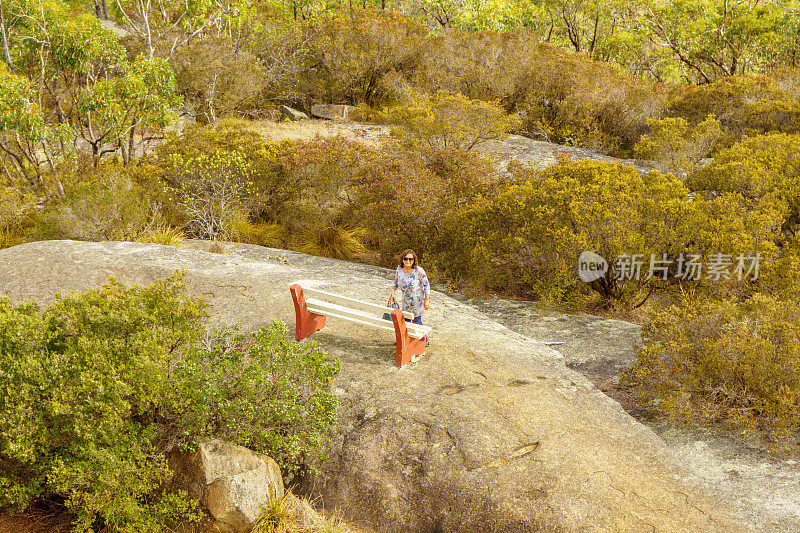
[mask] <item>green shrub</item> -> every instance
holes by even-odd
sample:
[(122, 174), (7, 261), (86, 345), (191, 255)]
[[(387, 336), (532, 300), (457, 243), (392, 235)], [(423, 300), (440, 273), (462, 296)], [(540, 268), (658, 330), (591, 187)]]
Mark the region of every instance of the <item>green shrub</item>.
[(287, 484), (300, 474), (318, 472), (318, 466), (325, 458), (324, 449), (328, 441), (330, 428), (335, 424), (337, 400), (325, 389), (340, 369), (338, 360), (330, 359), (314, 343), (300, 344), (289, 338), (285, 324), (276, 321), (251, 335), (245, 335), (229, 329), (216, 333), (192, 349), (175, 370), (180, 379), (192, 384), (188, 397), (192, 403), (189, 417), (194, 417), (203, 434), (212, 435), (271, 456), (278, 462)]
[(643, 331), (643, 343), (634, 365), (623, 373), (623, 384), (633, 388), (648, 407), (667, 415), (674, 421), (690, 425), (714, 424), (722, 421), (737, 429), (759, 432), (788, 444), (792, 431), (800, 425), (800, 324), (797, 320), (800, 310), (796, 301), (779, 299), (759, 293), (741, 303), (729, 300), (721, 301), (703, 297), (687, 298), (679, 305), (659, 313)]
[(324, 439), (335, 418), (335, 400), (323, 389), (339, 367), (312, 344), (302, 346), (286, 339), (286, 326), (276, 323), (247, 338), (229, 333), (205, 334), (206, 303), (198, 297), (183, 295), (180, 276), (174, 276), (147, 287), (129, 287), (112, 279), (103, 287), (80, 294), (58, 296), (55, 303), (44, 311), (31, 302), (14, 306), (8, 298), (0, 300), (0, 386), (5, 391), (0, 400), (0, 505), (22, 511), (34, 501), (62, 502), (74, 516), (75, 531), (165, 531), (178, 520), (197, 519), (196, 504), (160, 488), (170, 475), (164, 454), (176, 446), (186, 448), (207, 437), (222, 438), (275, 456), (288, 476), (317, 464)]
[(54, 304), (42, 312), (33, 302), (14, 306), (8, 298), (0, 300), (0, 355), (3, 359), (0, 381), (5, 392), (0, 399), (0, 455), (4, 467), (0, 479), (0, 503), (23, 511), (34, 499), (61, 498), (74, 516), (77, 531), (89, 531), (95, 521), (117, 526), (116, 531), (161, 531), (166, 514), (176, 506), (173, 497), (154, 490), (169, 474), (163, 452), (174, 439), (186, 439), (180, 423), (175, 423), (186, 406), (185, 392), (170, 376), (172, 362), (200, 334), (205, 314), (203, 301), (180, 294), (178, 280), (173, 278), (146, 288), (129, 288), (113, 280), (98, 290), (58, 298)]

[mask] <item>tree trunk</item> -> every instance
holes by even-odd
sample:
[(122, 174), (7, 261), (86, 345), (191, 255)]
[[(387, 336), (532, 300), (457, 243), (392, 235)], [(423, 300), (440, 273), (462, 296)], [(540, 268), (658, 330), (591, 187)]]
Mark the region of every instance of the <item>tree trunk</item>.
[[(135, 148), (134, 143), (135, 137), (135, 126), (130, 129), (128, 142), (127, 157), (124, 161), (124, 165), (129, 166), (134, 159), (134, 152)], [(134, 117), (133, 122), (135, 125), (136, 121), (136, 117)]]
[(2, 34), (2, 41), (4, 56), (4, 58), (10, 69), (12, 72), (14, 70), (14, 66), (11, 58), (10, 53), (7, 37), (7, 30), (5, 21), (4, 16), (3, 5), (0, 1), (0, 34)]

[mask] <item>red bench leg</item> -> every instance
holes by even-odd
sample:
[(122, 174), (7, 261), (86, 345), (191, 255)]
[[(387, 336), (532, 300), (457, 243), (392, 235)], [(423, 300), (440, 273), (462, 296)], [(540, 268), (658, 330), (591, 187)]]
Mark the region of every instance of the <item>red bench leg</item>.
[(425, 347), (426, 337), (419, 339), (411, 338), (408, 334), (405, 321), (402, 313), (399, 309), (395, 309), (391, 314), (396, 336), (396, 365), (401, 367), (410, 362), (414, 355), (421, 355), (425, 353)]
[(325, 327), (326, 320), (325, 316), (309, 312), (307, 308), (302, 289), (299, 284), (295, 284), (290, 287), (290, 292), (292, 296), (294, 304), (296, 316), (296, 340), (299, 341), (309, 336), (315, 332)]

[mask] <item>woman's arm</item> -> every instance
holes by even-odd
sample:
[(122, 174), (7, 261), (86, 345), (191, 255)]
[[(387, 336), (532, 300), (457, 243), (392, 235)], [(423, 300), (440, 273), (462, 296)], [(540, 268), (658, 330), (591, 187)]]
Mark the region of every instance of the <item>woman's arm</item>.
[(422, 267), (418, 267), (421, 272), (420, 284), (424, 294), (424, 308), (426, 311), (429, 307), (429, 303), (430, 285), (426, 273)]
[(394, 294), (399, 284), (399, 273), (396, 269), (396, 273), (394, 282), (388, 299), (388, 303), (391, 304), (392, 301), (396, 301), (395, 298)]

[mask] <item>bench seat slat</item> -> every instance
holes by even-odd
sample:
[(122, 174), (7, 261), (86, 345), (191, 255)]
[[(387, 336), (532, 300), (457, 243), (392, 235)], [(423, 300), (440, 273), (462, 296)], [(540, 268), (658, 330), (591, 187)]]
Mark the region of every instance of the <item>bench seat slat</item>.
[[(391, 313), (392, 308), (377, 304), (343, 296), (316, 289), (311, 289), (303, 288), (303, 292), (307, 297), (329, 301), (338, 304), (346, 306), (356, 306), (368, 310), (378, 312), (381, 314), (387, 312)], [(413, 313), (404, 310), (403, 314), (406, 318), (413, 319)]]
[[(345, 307), (340, 305), (319, 300), (315, 298), (307, 298), (306, 303), (308, 311), (312, 313), (340, 318), (363, 324), (377, 327), (383, 329), (394, 331), (394, 327), (392, 322), (385, 320), (380, 316), (369, 314), (366, 312)], [(429, 326), (422, 326), (414, 324), (406, 324), (406, 328), (410, 337), (417, 338), (421, 338), (427, 335), (431, 329)]]

